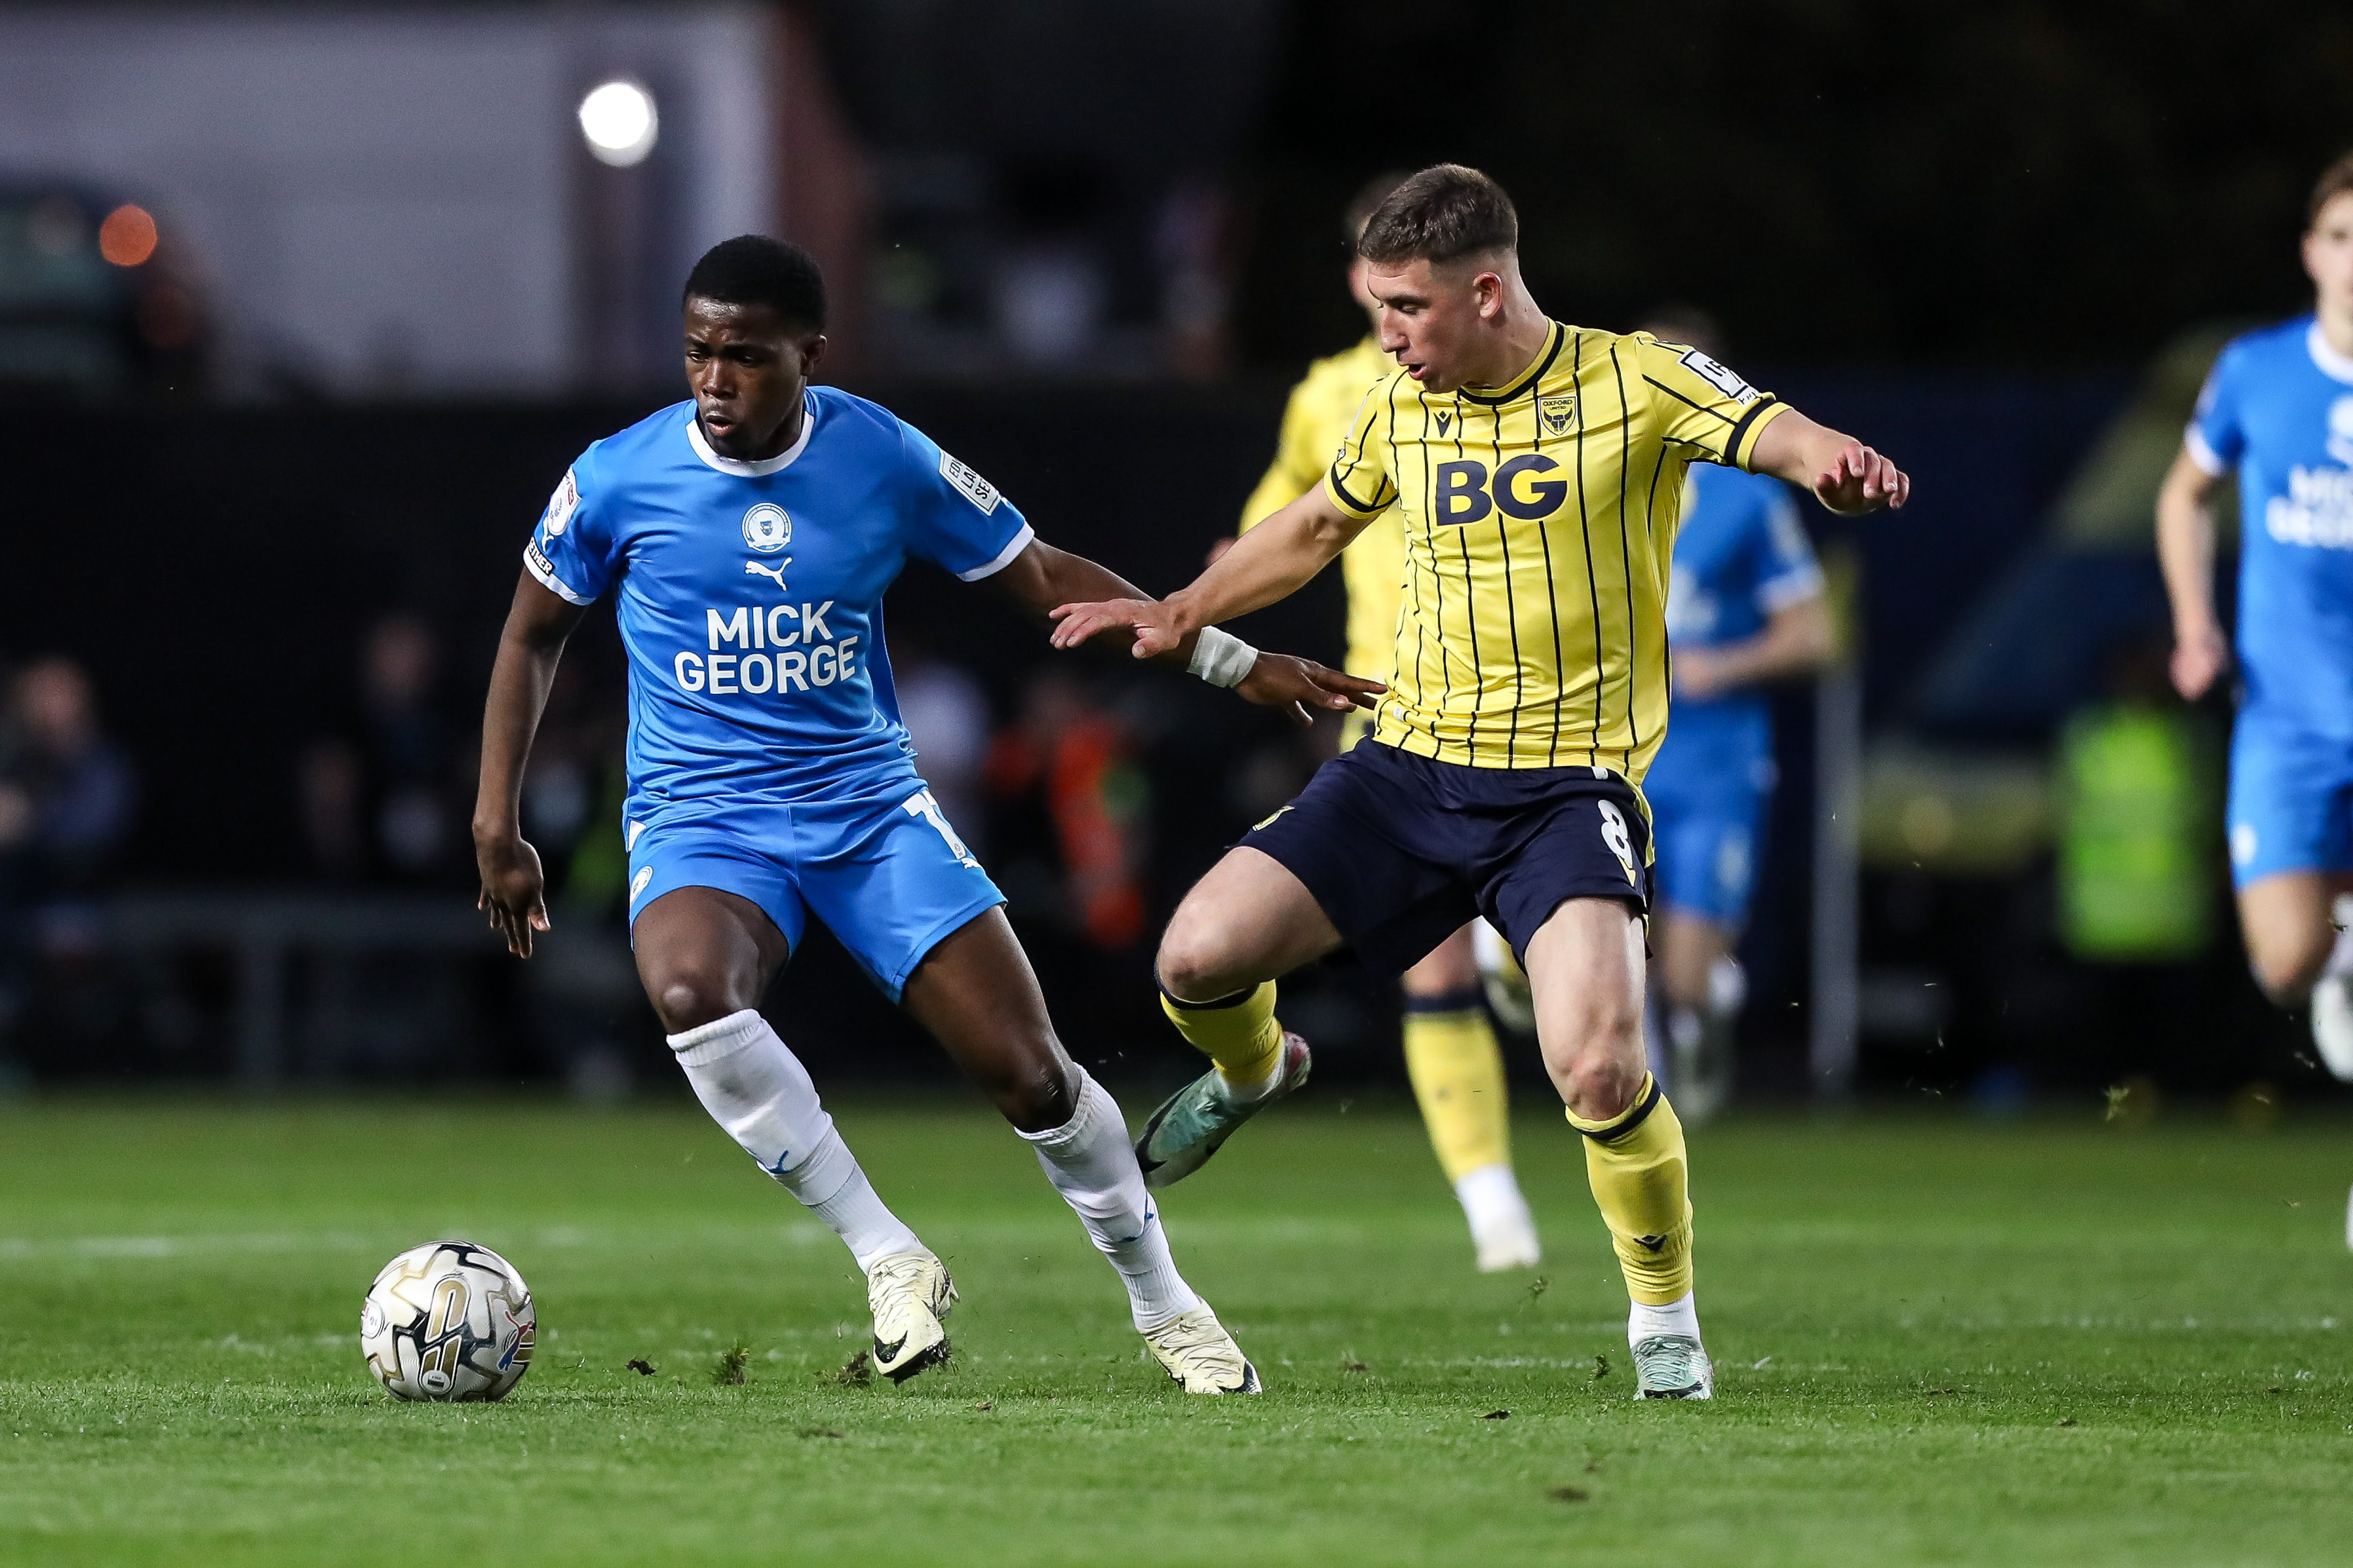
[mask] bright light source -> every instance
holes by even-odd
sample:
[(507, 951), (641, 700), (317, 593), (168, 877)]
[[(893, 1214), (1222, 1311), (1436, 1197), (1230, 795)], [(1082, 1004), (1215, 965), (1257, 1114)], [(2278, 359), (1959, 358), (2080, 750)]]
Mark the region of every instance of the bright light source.
[(106, 261), (121, 267), (131, 268), (142, 265), (153, 256), (159, 240), (154, 221), (147, 212), (133, 205), (123, 205), (109, 214), (100, 226), (99, 238), (100, 253)]
[(626, 167), (641, 163), (652, 150), (659, 133), (658, 113), (650, 94), (642, 87), (626, 80), (611, 80), (594, 89), (581, 100), (577, 119), (593, 156), (608, 166)]

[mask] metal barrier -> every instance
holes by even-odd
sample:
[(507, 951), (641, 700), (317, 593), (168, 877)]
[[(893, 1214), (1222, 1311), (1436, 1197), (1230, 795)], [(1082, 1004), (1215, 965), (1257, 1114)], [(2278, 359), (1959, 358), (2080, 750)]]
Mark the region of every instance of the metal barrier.
[(195, 947), (227, 948), (234, 957), (235, 986), (231, 1029), (231, 1061), (236, 1082), (250, 1092), (270, 1093), (286, 1081), (290, 1058), (289, 961), (297, 952), (314, 954), (329, 964), (385, 953), (473, 954), (498, 951), (499, 942), (461, 893), (208, 891), (127, 893), (112, 901), (107, 910), (108, 937), (114, 947), (132, 952)]

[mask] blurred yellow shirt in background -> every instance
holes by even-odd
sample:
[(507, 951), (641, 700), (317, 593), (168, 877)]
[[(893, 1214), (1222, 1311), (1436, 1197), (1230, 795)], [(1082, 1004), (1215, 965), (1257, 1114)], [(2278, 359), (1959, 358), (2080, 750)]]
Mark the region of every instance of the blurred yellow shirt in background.
[[(1289, 395), (1276, 458), (1243, 508), (1240, 529), (1243, 532), (1319, 484), (1370, 388), (1398, 367), (1369, 335), (1347, 351), (1315, 361)], [(1346, 599), (1347, 672), (1387, 683), (1391, 673), (1406, 566), (1404, 522), (1393, 508), (1368, 525), (1342, 554)], [(1344, 746), (1358, 738), (1361, 715), (1345, 734)]]

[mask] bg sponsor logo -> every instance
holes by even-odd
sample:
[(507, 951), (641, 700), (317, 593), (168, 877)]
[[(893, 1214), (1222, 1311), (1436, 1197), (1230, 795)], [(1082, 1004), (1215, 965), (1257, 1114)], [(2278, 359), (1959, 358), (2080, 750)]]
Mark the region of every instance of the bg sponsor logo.
[(1493, 471), (1492, 488), (1487, 465), (1472, 459), (1440, 463), (1434, 474), (1431, 515), (1435, 526), (1461, 526), (1477, 522), (1497, 510), (1508, 517), (1523, 521), (1539, 521), (1553, 514), (1567, 496), (1567, 480), (1544, 477), (1559, 471), (1561, 464), (1538, 452), (1511, 458)]

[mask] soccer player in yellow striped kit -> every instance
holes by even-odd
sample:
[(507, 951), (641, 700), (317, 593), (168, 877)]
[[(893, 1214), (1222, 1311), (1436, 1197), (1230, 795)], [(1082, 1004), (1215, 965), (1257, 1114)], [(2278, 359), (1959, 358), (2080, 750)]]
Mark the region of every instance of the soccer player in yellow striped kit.
[(1248, 1116), (1303, 1077), (1309, 1050), (1275, 1019), (1275, 979), (1346, 942), (1375, 966), (1402, 971), (1480, 912), (1499, 928), (1529, 974), (1543, 1059), (1585, 1144), (1588, 1177), (1631, 1296), (1629, 1330), (1640, 1398), (1710, 1398), (1714, 1384), (1694, 1308), (1686, 1149), (1680, 1123), (1644, 1066), (1642, 1021), (1650, 846), (1641, 781), (1667, 724), (1670, 677), (1663, 609), (1684, 468), (1696, 459), (1778, 475), (1850, 515), (1905, 504), (1910, 481), (1887, 458), (1795, 412), (1694, 349), (1549, 321), (1531, 299), (1516, 263), (1517, 217), (1501, 186), (1477, 171), (1444, 163), (1415, 174), (1381, 203), (1359, 239), (1382, 348), (1398, 365), (1366, 395), (1322, 485), (1282, 509), (1166, 601), (1122, 600), (1060, 606), (1055, 641), (1067, 647), (1115, 626), (1134, 628), (1138, 656), (1166, 651), (1198, 631), (1193, 667), (1213, 682), (1242, 679), (1257, 655), (1213, 623), (1273, 603), (1299, 588), (1393, 503), (1402, 511), (1409, 558), (1393, 674), (1369, 738), (1324, 765), (1297, 800), (1248, 835), (1187, 896), (1165, 933), (1156, 965), (1172, 1019), (1216, 1066), (1155, 1114), (1138, 1145), (1145, 1170), (1180, 1176), (1199, 1166)]
[[(1485, 1272), (1535, 1267), (1541, 1258), (1537, 1232), (1510, 1162), (1508, 1092), (1502, 1055), (1483, 1005), (1472, 925), (1464, 925), (1404, 973), (1403, 1044), (1409, 1076), (1440, 1165), (1465, 1214), (1479, 1269)], [(1315, 362), (1287, 399), (1276, 458), (1244, 506), (1240, 530), (1246, 531), (1320, 483), (1367, 391), (1396, 369), (1370, 331), (1353, 347)], [(1406, 532), (1401, 510), (1393, 505), (1358, 533), (1341, 556), (1346, 595), (1347, 671), (1385, 682), (1389, 680), (1406, 573)], [(1354, 249), (1367, 219), (1404, 176), (1393, 173), (1368, 183), (1349, 205), (1344, 226), (1352, 258), (1347, 278), (1352, 297), (1377, 320), (1379, 306), (1365, 292), (1368, 264)], [(1340, 749), (1350, 749), (1370, 728), (1369, 716), (1359, 710), (1347, 719)]]

